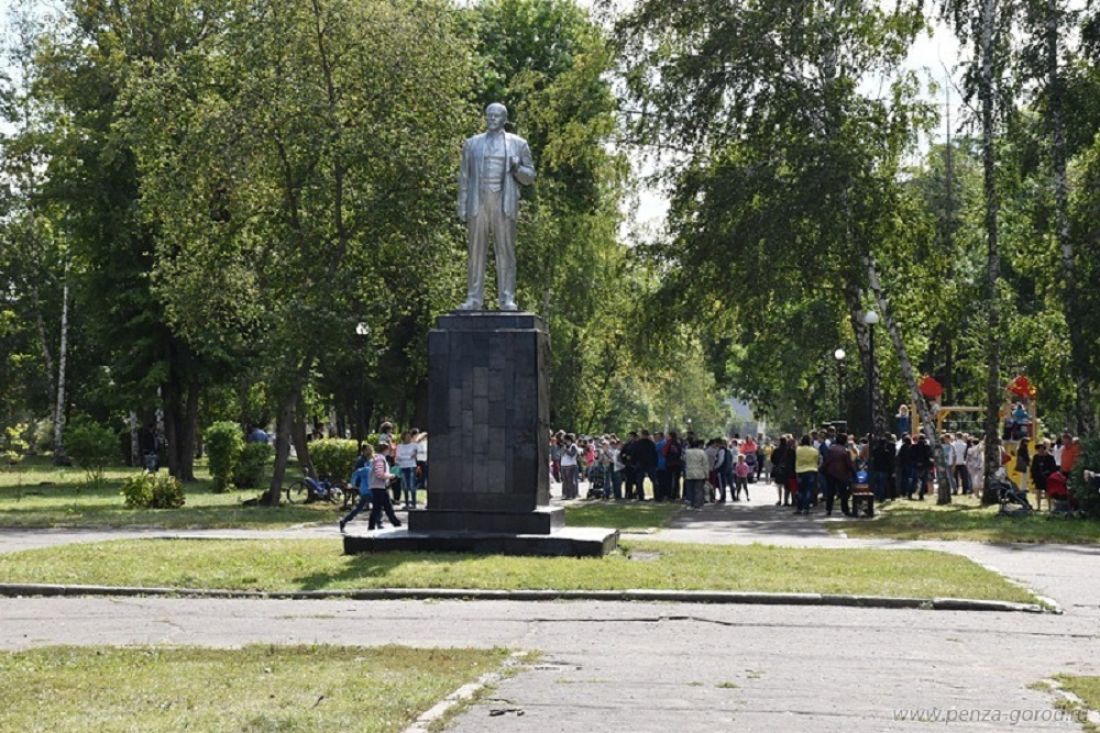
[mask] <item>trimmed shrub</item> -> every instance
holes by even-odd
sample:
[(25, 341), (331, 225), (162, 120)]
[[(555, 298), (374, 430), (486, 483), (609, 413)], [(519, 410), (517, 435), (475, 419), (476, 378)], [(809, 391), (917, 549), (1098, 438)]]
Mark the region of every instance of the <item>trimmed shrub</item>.
[(239, 488), (259, 488), (263, 481), (264, 470), (272, 459), (273, 449), (268, 443), (249, 442), (244, 445), (234, 472), (234, 483)]
[(120, 492), (125, 499), (125, 505), (129, 508), (178, 508), (186, 504), (182, 484), (172, 476), (166, 474), (160, 475), (144, 471), (138, 475), (125, 479)]
[(1089, 517), (1100, 518), (1100, 491), (1086, 482), (1083, 474), (1085, 470), (1100, 472), (1100, 438), (1081, 438), (1081, 451), (1076, 460), (1070, 479), (1070, 489), (1079, 506)]
[(244, 442), (239, 425), (229, 420), (212, 423), (203, 433), (204, 446), (208, 457), (210, 471), (213, 477), (213, 491), (217, 493), (223, 492), (233, 487), (232, 481), (235, 475), (235, 470), (244, 446)]
[(317, 473), (318, 477), (336, 480), (346, 480), (351, 474), (358, 456), (358, 445), (355, 440), (339, 439), (325, 439), (312, 441), (309, 445), (309, 457)]
[(64, 434), (65, 453), (80, 467), (86, 471), (89, 484), (98, 487), (102, 485), (104, 468), (112, 463), (121, 460), (118, 437), (112, 429), (87, 418), (80, 417), (72, 420), (66, 428)]

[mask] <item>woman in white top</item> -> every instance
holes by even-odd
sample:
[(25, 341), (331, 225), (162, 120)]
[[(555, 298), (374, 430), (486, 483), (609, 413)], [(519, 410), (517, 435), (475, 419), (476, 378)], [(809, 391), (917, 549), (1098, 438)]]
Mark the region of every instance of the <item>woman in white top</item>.
[(611, 437), (608, 453), (612, 460), (609, 479), (612, 498), (617, 501), (622, 500), (622, 481), (623, 477), (622, 472), (625, 467), (621, 457), (622, 443), (617, 437)]
[(575, 442), (575, 436), (571, 433), (566, 435), (561, 455), (562, 495), (563, 499), (576, 499), (579, 495), (579, 474), (578, 461), (579, 449)]
[(407, 431), (401, 435), (401, 441), (396, 448), (395, 464), (399, 470), (403, 491), (405, 495), (405, 509), (416, 508), (416, 478), (417, 456), (419, 448), (412, 433)]

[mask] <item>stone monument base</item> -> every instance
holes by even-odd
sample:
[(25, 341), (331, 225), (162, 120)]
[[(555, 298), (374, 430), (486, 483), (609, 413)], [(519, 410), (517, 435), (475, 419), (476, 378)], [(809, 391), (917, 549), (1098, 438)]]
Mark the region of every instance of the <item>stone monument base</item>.
[(428, 509), (410, 511), (408, 517), (408, 529), (412, 532), (441, 532), (468, 531), (482, 533), (511, 534), (549, 534), (565, 527), (564, 508), (544, 506), (525, 513), (518, 513)]
[(606, 555), (618, 546), (619, 531), (603, 528), (579, 527), (560, 529), (549, 534), (507, 534), (456, 530), (452, 531), (415, 531), (406, 527), (358, 533), (350, 532), (343, 537), (345, 555), (380, 552), (454, 552), (480, 554), (522, 555), (526, 556), (599, 557)]

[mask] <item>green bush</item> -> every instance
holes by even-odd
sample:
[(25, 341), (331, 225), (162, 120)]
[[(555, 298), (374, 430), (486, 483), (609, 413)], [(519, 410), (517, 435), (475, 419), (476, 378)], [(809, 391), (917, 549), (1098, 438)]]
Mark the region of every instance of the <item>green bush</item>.
[(112, 429), (87, 418), (80, 417), (71, 421), (64, 431), (64, 448), (66, 453), (77, 465), (85, 470), (88, 476), (88, 483), (98, 488), (103, 483), (103, 472), (106, 466), (121, 460), (118, 437)]
[(237, 465), (244, 446), (244, 442), (239, 424), (229, 421), (220, 421), (212, 424), (203, 433), (204, 446), (208, 457), (210, 471), (214, 480), (213, 491), (223, 492), (231, 488)]
[(16, 465), (21, 461), (28, 449), (28, 444), (24, 437), (27, 432), (27, 424), (21, 423), (5, 428), (0, 435), (0, 460), (3, 464), (12, 466)]
[(333, 479), (346, 480), (351, 474), (358, 456), (358, 445), (356, 441), (344, 439), (324, 439), (312, 441), (309, 445), (309, 457), (319, 477)]
[(1100, 472), (1100, 438), (1093, 438), (1089, 439), (1081, 438), (1081, 451), (1075, 463), (1070, 480), (1070, 488), (1080, 507), (1090, 517), (1100, 519), (1100, 493), (1085, 482), (1083, 474), (1084, 470), (1089, 470), (1093, 472)]
[(239, 488), (260, 488), (263, 481), (264, 470), (271, 460), (273, 452), (272, 448), (268, 443), (248, 442), (244, 446), (239, 458), (234, 474), (234, 483)]
[(125, 505), (129, 508), (178, 508), (186, 504), (182, 484), (172, 476), (166, 474), (160, 475), (144, 471), (138, 475), (125, 479), (122, 485), (121, 492), (125, 499)]

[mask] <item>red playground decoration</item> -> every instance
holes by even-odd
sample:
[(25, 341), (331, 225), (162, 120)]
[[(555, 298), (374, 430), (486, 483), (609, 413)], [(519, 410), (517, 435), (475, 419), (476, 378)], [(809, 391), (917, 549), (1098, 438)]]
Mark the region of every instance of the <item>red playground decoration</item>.
[(1036, 389), (1024, 375), (1019, 375), (1008, 385), (1007, 389), (1010, 393), (1019, 398), (1025, 400), (1030, 400), (1035, 398), (1036, 394)]
[(926, 374), (921, 380), (919, 386), (920, 393), (926, 398), (933, 401), (938, 400), (944, 392), (943, 387), (936, 379)]

